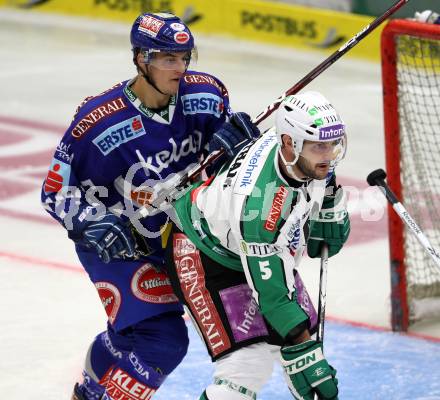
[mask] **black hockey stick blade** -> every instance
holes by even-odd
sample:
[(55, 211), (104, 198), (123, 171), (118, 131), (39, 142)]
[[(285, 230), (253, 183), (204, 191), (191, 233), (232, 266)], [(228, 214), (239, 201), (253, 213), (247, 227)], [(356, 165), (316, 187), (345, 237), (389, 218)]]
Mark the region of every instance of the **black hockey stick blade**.
[(377, 169), (373, 171), (366, 177), (367, 181), (370, 186), (375, 186), (377, 185), (382, 186), (387, 175), (385, 171), (382, 169)]
[(397, 204), (395, 203), (400, 203), (397, 197), (385, 181), (386, 176), (387, 176), (386, 172), (382, 169), (378, 169), (371, 172), (367, 177), (367, 181), (370, 186), (377, 186), (381, 189), (388, 200), (392, 205)]
[(440, 267), (440, 252), (434, 248), (425, 234), (393, 192), (385, 181), (386, 175), (385, 171), (381, 169), (377, 169), (369, 174), (366, 181), (372, 186), (378, 186), (384, 194), (394, 210), (408, 228), (415, 236), (420, 243), (428, 253), (437, 266)]

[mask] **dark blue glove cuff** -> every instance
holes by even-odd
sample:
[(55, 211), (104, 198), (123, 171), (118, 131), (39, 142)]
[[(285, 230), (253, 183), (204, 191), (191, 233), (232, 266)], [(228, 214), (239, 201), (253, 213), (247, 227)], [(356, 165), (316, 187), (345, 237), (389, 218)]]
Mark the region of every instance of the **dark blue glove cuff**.
[(134, 255), (135, 245), (134, 239), (130, 228), (121, 218), (108, 211), (104, 213), (100, 212), (94, 207), (86, 205), (81, 205), (77, 214), (72, 219), (73, 229), (68, 230), (68, 236), (78, 244), (90, 248), (94, 248), (97, 252), (100, 258), (106, 263), (110, 262), (112, 258), (118, 257), (123, 254), (131, 257)]
[(240, 150), (244, 146), (259, 136), (260, 132), (257, 126), (253, 124), (249, 115), (243, 112), (239, 112), (232, 115), (229, 122), (225, 122), (221, 128), (216, 132), (214, 134), (209, 144), (209, 151), (212, 152), (221, 148), (224, 148), (229, 157), (235, 156)]
[(68, 237), (76, 242), (80, 241), (83, 237), (83, 232), (86, 228), (92, 221), (94, 215), (96, 216), (98, 212), (96, 208), (87, 204), (81, 204), (76, 215), (72, 217), (72, 228), (65, 227), (68, 231)]

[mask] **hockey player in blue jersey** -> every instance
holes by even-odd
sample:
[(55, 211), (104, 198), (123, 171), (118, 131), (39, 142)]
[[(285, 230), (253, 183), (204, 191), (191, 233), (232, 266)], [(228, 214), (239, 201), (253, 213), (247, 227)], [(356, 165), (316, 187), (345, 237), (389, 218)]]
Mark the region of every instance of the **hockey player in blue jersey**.
[(187, 70), (195, 55), (194, 39), (188, 27), (176, 16), (165, 13), (147, 13), (138, 17), (132, 27), (131, 36), (134, 63), (138, 73), (134, 79), (117, 84), (99, 95), (86, 98), (78, 108), (71, 124), (57, 147), (42, 189), (42, 201), (46, 210), (67, 229), (68, 235), (75, 243), (77, 255), (97, 290), (108, 317), (108, 329), (96, 336), (86, 356), (83, 383), (75, 385), (73, 400), (105, 399), (150, 399), (166, 378), (185, 356), (188, 344), (187, 330), (182, 315), (184, 310), (172, 290), (169, 279), (164, 270), (164, 252), (162, 244), (168, 235), (167, 214), (160, 212), (143, 219), (135, 218), (137, 209), (149, 205), (154, 185), (170, 185), (175, 177), (187, 172), (203, 154), (223, 147), (230, 158), (259, 133), (247, 114), (231, 112), (227, 88), (213, 75)]

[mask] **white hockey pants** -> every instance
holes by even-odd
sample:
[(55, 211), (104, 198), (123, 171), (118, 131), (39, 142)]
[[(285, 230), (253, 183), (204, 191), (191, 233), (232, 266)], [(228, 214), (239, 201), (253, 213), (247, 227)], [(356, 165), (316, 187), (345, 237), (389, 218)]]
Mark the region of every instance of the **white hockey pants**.
[(257, 395), (263, 386), (271, 377), (275, 360), (279, 360), (279, 347), (263, 343), (258, 343), (240, 349), (223, 357), (215, 362), (214, 383), (210, 385), (205, 389), (209, 400), (248, 400), (255, 399)]

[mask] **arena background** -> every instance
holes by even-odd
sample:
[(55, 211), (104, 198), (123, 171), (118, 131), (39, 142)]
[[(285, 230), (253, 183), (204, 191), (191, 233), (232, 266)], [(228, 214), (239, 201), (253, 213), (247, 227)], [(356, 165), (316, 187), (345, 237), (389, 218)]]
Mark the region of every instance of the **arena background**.
[[(6, 399), (68, 399), (73, 384), (80, 376), (84, 354), (90, 341), (97, 332), (105, 328), (105, 316), (94, 288), (85, 275), (63, 230), (45, 214), (39, 203), (39, 191), (54, 150), (76, 107), (86, 96), (97, 93), (135, 74), (131, 59), (128, 35), (131, 22), (142, 10), (157, 11), (166, 8), (185, 18), (196, 33), (199, 52), (198, 69), (218, 76), (229, 88), (233, 109), (255, 115), (371, 21), (373, 17), (348, 13), (356, 6), (361, 13), (361, 2), (309, 1), (329, 9), (320, 9), (280, 2), (229, 0), (208, 2), (200, 0), (154, 1), (79, 0), (13, 1), (0, 0), (0, 85), (3, 95), (0, 99), (0, 308), (2, 317), (0, 378), (0, 391)], [(337, 174), (349, 192), (353, 231), (348, 244), (341, 253), (330, 260), (325, 353), (338, 370), (341, 383), (341, 399), (440, 399), (440, 321), (431, 321), (415, 325), (408, 334), (390, 333), (390, 284), (386, 205), (382, 194), (366, 185), (365, 178), (371, 170), (384, 166), (383, 120), (378, 30), (307, 87), (323, 92), (341, 112), (348, 126), (349, 151)], [(206, 353), (190, 324), (191, 349), (183, 364), (171, 375), (157, 395), (157, 399), (196, 399), (210, 379), (211, 367)], [(278, 366), (272, 380), (260, 397), (265, 400), (290, 398)], [(306, 259), (299, 270), (316, 300), (319, 275), (319, 261)], [(368, 2), (369, 6), (390, 2)], [(372, 14), (380, 11), (370, 7)]]

